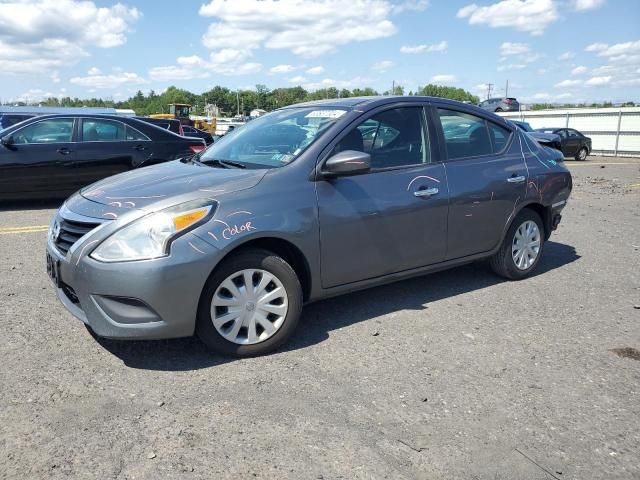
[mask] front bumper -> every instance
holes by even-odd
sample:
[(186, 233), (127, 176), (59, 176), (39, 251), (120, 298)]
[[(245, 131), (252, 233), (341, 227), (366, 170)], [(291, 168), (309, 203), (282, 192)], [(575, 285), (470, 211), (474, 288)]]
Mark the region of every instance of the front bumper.
[(210, 273), (221, 258), (221, 251), (188, 232), (173, 242), (170, 256), (152, 260), (114, 263), (102, 263), (91, 258), (89, 254), (104, 238), (103, 234), (91, 232), (81, 239), (65, 254), (58, 250), (50, 239), (47, 244), (47, 253), (57, 266), (58, 278), (54, 285), (58, 298), (68, 311), (89, 326), (98, 336), (123, 339), (152, 339), (173, 338), (193, 335), (200, 296), (204, 285)]

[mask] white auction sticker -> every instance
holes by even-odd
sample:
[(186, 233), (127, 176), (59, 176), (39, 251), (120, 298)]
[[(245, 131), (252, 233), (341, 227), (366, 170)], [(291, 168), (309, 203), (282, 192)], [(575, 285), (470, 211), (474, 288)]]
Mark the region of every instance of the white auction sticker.
[(343, 110), (317, 110), (309, 113), (304, 117), (309, 118), (329, 118), (336, 119), (344, 115), (347, 112)]

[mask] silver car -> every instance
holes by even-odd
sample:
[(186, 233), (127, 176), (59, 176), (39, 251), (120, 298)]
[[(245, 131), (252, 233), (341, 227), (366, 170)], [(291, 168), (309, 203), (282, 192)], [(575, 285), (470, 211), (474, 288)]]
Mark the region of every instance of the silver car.
[(194, 156), (114, 176), (86, 187), (68, 199), (52, 219), (47, 242), (47, 269), (61, 303), (99, 336), (123, 339), (157, 339), (197, 335), (208, 347), (227, 355), (246, 356), (263, 354), (279, 347), (294, 333), (304, 303), (486, 258), (497, 273), (512, 280), (531, 276), (541, 258), (546, 240), (558, 224), (572, 188), (571, 176), (562, 163), (561, 153), (545, 148), (500, 117), (469, 105), (430, 97), (366, 97), (293, 105), (256, 119)]
[(494, 98), (488, 99), (480, 103), (479, 106), (481, 108), (493, 112), (514, 112), (520, 111), (520, 107), (519, 103), (516, 98)]

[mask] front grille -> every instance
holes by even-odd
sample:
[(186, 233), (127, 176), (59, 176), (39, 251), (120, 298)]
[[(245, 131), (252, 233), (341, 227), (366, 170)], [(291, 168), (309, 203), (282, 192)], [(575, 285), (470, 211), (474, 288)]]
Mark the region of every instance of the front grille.
[(64, 254), (66, 254), (73, 244), (74, 244), (83, 236), (101, 224), (99, 223), (87, 223), (67, 220), (59, 217), (60, 231), (58, 237), (55, 241), (55, 245), (58, 250)]

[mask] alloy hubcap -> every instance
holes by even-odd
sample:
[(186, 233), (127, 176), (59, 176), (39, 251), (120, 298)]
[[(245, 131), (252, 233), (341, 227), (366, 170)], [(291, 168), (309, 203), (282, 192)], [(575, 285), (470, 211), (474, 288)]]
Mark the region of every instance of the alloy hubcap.
[(581, 149), (579, 153), (579, 158), (582, 160), (586, 159), (587, 155), (587, 151), (585, 149)]
[(247, 269), (232, 274), (222, 282), (214, 293), (211, 305), (211, 318), (214, 326), (220, 335), (230, 342), (243, 345), (260, 343), (274, 335), (280, 328), (284, 322), (288, 309), (288, 297), (284, 286), (280, 280), (270, 272), (260, 269)]
[(539, 254), (541, 242), (539, 229), (536, 223), (530, 220), (527, 220), (519, 226), (514, 235), (512, 246), (512, 256), (514, 263), (519, 270), (526, 270), (532, 266)]

